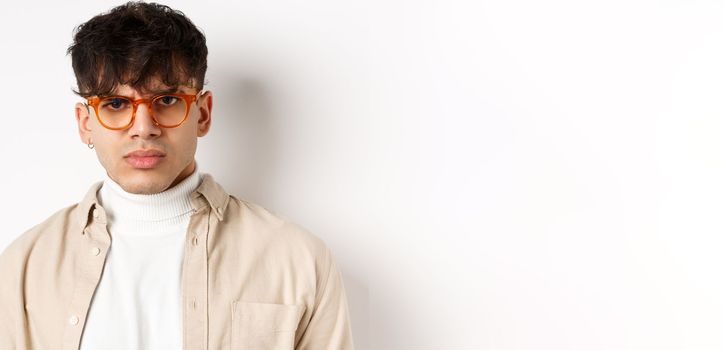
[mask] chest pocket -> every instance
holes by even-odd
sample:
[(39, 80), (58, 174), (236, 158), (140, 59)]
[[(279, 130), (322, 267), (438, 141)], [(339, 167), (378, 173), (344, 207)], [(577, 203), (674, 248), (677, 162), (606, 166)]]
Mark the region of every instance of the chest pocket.
[(261, 303), (255, 303), (236, 301), (232, 303), (231, 342), (231, 350), (292, 350), (294, 346), (295, 334), (304, 306)]

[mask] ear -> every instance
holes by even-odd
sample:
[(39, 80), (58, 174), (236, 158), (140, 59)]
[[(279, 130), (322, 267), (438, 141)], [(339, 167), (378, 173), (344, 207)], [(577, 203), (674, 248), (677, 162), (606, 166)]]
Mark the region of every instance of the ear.
[(200, 112), (198, 121), (197, 126), (197, 137), (203, 137), (208, 133), (211, 126), (211, 114), (213, 103), (213, 99), (211, 91), (207, 91), (199, 97), (198, 103), (200, 108), (199, 111)]
[(89, 107), (82, 103), (76, 103), (75, 108), (75, 115), (78, 126), (79, 135), (82, 143), (87, 144), (91, 138), (92, 132), (90, 120)]

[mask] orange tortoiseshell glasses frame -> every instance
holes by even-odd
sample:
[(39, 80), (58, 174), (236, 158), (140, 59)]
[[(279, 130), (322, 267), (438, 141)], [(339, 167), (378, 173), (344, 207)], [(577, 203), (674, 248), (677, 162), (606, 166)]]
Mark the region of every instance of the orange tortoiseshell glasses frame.
[[(87, 99), (87, 104), (94, 109), (97, 119), (102, 126), (111, 130), (122, 130), (130, 128), (133, 125), (138, 105), (143, 104), (147, 104), (149, 108), (149, 113), (155, 125), (164, 128), (174, 128), (183, 124), (187, 119), (192, 104), (198, 100), (198, 96), (204, 91), (202, 90), (195, 94), (179, 94), (169, 93), (159, 94), (147, 99), (134, 99), (124, 96), (94, 96)], [(130, 120), (126, 125), (118, 127), (113, 127), (106, 124), (99, 115), (99, 106), (101, 101), (114, 98), (126, 100), (132, 104), (132, 114)], [(179, 123), (172, 125), (166, 125), (162, 124), (155, 118), (152, 106), (155, 101), (164, 97), (174, 97), (179, 98), (185, 102), (186, 106), (183, 119)]]

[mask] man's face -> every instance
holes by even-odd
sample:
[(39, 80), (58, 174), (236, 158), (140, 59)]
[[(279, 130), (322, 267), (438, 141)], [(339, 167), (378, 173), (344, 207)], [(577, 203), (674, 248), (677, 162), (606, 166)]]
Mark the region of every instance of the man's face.
[[(133, 124), (126, 130), (110, 130), (102, 126), (96, 117), (94, 109), (86, 107), (83, 103), (77, 103), (75, 109), (81, 141), (86, 144), (92, 139), (98, 159), (111, 179), (118, 183), (125, 191), (138, 194), (149, 194), (160, 193), (175, 185), (193, 172), (196, 166), (194, 157), (198, 138), (207, 134), (210, 127), (212, 102), (211, 93), (207, 91), (199, 96), (198, 100), (191, 104), (187, 120), (180, 126), (173, 128), (164, 128), (155, 125), (149, 113), (149, 104), (138, 104)], [(128, 97), (132, 99), (149, 98), (155, 93), (144, 95), (126, 85), (117, 86), (114, 94)], [(195, 94), (199, 91), (189, 87), (180, 87), (177, 93), (186, 94)], [(167, 88), (158, 82), (152, 91), (161, 91)]]

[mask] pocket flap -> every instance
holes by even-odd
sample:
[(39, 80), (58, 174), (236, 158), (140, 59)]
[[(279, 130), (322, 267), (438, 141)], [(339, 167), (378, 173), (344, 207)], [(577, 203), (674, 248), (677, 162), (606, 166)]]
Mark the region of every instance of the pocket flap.
[(248, 330), (255, 332), (273, 332), (296, 331), (304, 306), (280, 304), (260, 303), (236, 301), (233, 304), (232, 318), (235, 322)]

